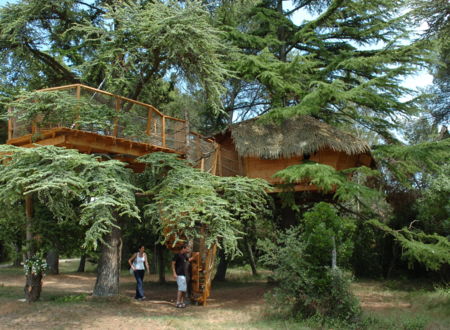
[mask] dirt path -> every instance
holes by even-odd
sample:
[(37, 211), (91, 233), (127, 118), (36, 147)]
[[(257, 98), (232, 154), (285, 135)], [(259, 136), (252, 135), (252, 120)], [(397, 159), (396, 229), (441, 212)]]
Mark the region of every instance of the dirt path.
[(173, 329), (186, 328), (186, 324), (192, 325), (192, 328), (220, 329), (225, 323), (227, 328), (254, 321), (260, 318), (263, 304), (263, 297), (266, 287), (265, 283), (228, 283), (216, 285), (213, 290), (207, 306), (189, 306), (183, 310), (174, 308), (176, 289), (175, 281), (170, 281), (163, 285), (156, 283), (156, 275), (146, 276), (144, 284), (145, 292), (148, 299), (144, 301), (137, 301), (133, 299), (135, 287), (135, 281), (133, 277), (125, 275), (121, 279), (121, 294), (117, 297), (102, 299), (95, 298), (90, 296), (95, 282), (95, 275), (88, 273), (84, 274), (73, 273), (45, 276), (41, 301), (35, 304), (28, 304), (18, 300), (23, 297), (22, 290), (24, 283), (24, 277), (11, 274), (0, 274), (0, 329), (46, 328), (119, 329)]

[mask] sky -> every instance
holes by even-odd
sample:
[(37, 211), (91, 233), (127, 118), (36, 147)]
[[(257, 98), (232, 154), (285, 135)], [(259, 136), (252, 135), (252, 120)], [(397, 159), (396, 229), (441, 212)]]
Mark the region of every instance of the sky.
[[(413, 89), (418, 89), (423, 88), (431, 84), (433, 77), (425, 70), (418, 70), (415, 74), (404, 78), (402, 85), (405, 87)], [(304, 19), (312, 18), (311, 16), (304, 12), (299, 13), (292, 18), (295, 23), (302, 21)], [(19, 0), (0, 0), (0, 7), (4, 6), (7, 3), (13, 3)], [(285, 9), (292, 8), (292, 4), (287, 0), (285, 4)], [(419, 29), (424, 29), (422, 25)], [(44, 1), (53, 1), (51, 0), (41, 0)]]

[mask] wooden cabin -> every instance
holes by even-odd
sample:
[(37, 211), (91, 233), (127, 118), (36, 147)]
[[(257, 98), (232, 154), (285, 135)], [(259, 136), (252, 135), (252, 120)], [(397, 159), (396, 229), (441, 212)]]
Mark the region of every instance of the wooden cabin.
[[(218, 154), (217, 175), (224, 176), (245, 176), (253, 178), (261, 178), (276, 186), (281, 183), (280, 179), (272, 177), (275, 173), (292, 165), (301, 164), (305, 159), (332, 166), (338, 170), (361, 166), (374, 167), (374, 161), (370, 153), (369, 145), (362, 140), (350, 134), (337, 129), (310, 116), (304, 115), (288, 119), (278, 125), (269, 123), (261, 124), (256, 118), (232, 125), (223, 133), (215, 137), (220, 149)], [(294, 186), (294, 191), (319, 190), (316, 186), (305, 183), (300, 183)], [(274, 193), (280, 190), (274, 189)]]

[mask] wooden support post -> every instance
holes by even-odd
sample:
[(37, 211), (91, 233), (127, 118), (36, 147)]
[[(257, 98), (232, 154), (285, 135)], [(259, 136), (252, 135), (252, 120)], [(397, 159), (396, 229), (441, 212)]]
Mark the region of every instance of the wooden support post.
[(146, 130), (146, 133), (149, 137), (151, 135), (151, 131), (152, 115), (152, 111), (150, 107), (148, 109), (148, 114)]
[(219, 145), (218, 152), (218, 162), (219, 170), (218, 172), (219, 176), (223, 176), (223, 171), (222, 160), (221, 149)]
[(115, 99), (115, 106), (116, 116), (114, 120), (114, 127), (113, 136), (117, 137), (118, 135), (118, 123), (119, 123), (118, 119), (118, 115), (121, 109), (121, 99), (117, 97)]
[[(196, 136), (196, 153), (195, 158), (196, 162), (198, 162), (198, 160), (202, 159), (202, 155), (203, 157), (201, 150), (200, 137), (198, 136)], [(198, 163), (194, 164), (197, 166), (198, 166)]]
[(162, 146), (165, 147), (166, 145), (166, 131), (165, 133), (166, 127), (166, 117), (164, 116), (162, 116)]
[[(78, 85), (76, 87), (76, 99), (79, 100), (80, 100), (81, 96), (81, 87), (82, 86)], [(75, 129), (78, 129), (79, 127), (78, 122), (80, 118), (79, 109), (79, 105), (77, 108), (77, 115), (76, 120)]]

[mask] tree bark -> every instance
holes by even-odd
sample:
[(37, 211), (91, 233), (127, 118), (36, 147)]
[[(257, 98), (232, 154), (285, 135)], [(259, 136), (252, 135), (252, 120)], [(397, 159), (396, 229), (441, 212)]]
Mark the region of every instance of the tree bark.
[(159, 279), (159, 283), (162, 284), (166, 282), (165, 275), (165, 269), (164, 246), (159, 244), (158, 245), (158, 250), (157, 248), (158, 254), (158, 269)]
[(220, 258), (220, 262), (219, 262), (216, 274), (214, 278), (214, 281), (225, 281), (226, 273), (228, 265), (228, 261), (225, 255), (224, 250), (220, 249), (218, 254)]
[(48, 273), (54, 275), (59, 274), (59, 254), (57, 250), (56, 249), (52, 249), (47, 252), (46, 261), (48, 268)]
[(117, 295), (119, 294), (119, 281), (120, 275), (121, 253), (122, 246), (121, 235), (121, 229), (113, 226), (111, 233), (105, 237), (105, 244), (102, 244), (101, 253), (98, 266), (97, 277), (93, 293), (94, 296), (101, 296), (101, 297)]
[(33, 211), (32, 198), (32, 194), (27, 194), (25, 197), (25, 202), (26, 224), (26, 254), (27, 258), (31, 258), (35, 253), (35, 246), (33, 238), (32, 226), (33, 222)]
[(80, 258), (79, 266), (78, 267), (77, 272), (85, 272), (85, 267), (87, 255), (86, 254), (82, 254)]
[(37, 301), (40, 297), (40, 296), (42, 289), (42, 274), (36, 275), (30, 274), (26, 276), (26, 284), (24, 288), (24, 291), (27, 302), (31, 303)]
[(257, 273), (256, 263), (251, 245), (247, 239), (246, 238), (245, 242), (248, 253), (249, 261), (252, 271), (252, 275), (255, 276), (259, 275)]

